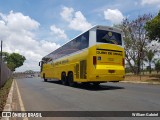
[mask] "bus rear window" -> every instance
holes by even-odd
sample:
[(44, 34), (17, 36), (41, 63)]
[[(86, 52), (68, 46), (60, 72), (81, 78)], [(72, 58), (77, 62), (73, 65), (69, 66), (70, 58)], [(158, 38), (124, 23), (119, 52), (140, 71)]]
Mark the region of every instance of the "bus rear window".
[(106, 43), (114, 44), (121, 45), (122, 45), (122, 43), (121, 34), (119, 33), (109, 31), (103, 30), (97, 30), (96, 34), (97, 32), (96, 39), (97, 37), (97, 42)]

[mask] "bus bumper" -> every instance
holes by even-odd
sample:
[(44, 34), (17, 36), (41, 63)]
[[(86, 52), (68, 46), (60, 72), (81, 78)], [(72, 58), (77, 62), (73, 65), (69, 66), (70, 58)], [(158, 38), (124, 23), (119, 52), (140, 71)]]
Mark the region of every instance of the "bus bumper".
[(95, 68), (91, 70), (93, 71), (91, 73), (93, 74), (88, 75), (88, 82), (112, 82), (112, 81), (116, 82), (124, 80), (125, 76), (124, 67), (122, 66), (117, 66), (119, 67), (115, 66), (106, 66), (100, 67), (102, 66), (97, 66), (95, 70)]
[(90, 77), (87, 79), (87, 82), (116, 82), (124, 80), (125, 76), (123, 75), (113, 75), (115, 76), (111, 75), (98, 75), (94, 76), (94, 75)]

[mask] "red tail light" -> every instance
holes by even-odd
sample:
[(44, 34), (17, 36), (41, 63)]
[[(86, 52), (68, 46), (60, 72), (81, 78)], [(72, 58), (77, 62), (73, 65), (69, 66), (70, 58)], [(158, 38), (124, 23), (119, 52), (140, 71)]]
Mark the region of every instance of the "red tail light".
[(126, 59), (122, 58), (122, 65), (125, 66), (125, 60)]
[(93, 56), (93, 65), (96, 65), (97, 63), (97, 61), (96, 58), (97, 60), (96, 56)]

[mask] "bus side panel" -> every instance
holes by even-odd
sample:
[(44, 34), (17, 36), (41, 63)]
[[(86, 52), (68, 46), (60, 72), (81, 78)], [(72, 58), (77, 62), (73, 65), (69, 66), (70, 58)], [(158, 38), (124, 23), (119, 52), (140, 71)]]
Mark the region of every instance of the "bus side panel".
[(48, 79), (49, 78), (55, 78), (61, 80), (61, 76), (62, 72), (65, 72), (67, 77), (69, 72), (73, 72), (74, 76), (74, 81), (77, 82), (88, 81), (86, 80), (87, 78), (87, 63), (88, 49), (86, 49), (78, 53), (67, 56), (64, 58), (60, 59), (57, 61), (56, 61), (49, 65), (45, 66), (44, 65), (44, 69), (42, 73), (45, 73)]
[(45, 78), (44, 77), (48, 79), (52, 78), (52, 72), (53, 66), (52, 68), (51, 64), (43, 64), (42, 68), (43, 66), (41, 74), (41, 78)]

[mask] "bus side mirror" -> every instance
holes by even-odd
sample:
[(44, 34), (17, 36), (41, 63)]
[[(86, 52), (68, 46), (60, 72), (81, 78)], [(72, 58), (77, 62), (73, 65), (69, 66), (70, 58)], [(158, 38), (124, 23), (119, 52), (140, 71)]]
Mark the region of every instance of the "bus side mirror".
[(39, 66), (41, 66), (41, 62), (39, 62)]

